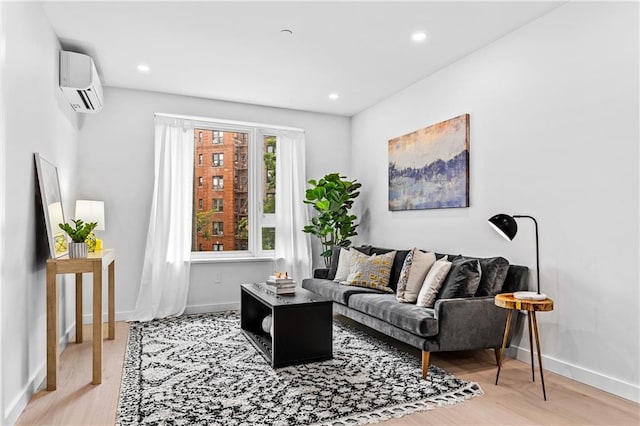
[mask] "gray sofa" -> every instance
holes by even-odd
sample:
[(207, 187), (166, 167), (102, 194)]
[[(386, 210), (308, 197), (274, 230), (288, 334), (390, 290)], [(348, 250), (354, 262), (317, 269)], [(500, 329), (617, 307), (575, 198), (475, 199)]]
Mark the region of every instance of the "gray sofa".
[[(509, 264), (503, 284), (488, 295), (450, 299), (437, 299), (433, 308), (424, 308), (411, 304), (397, 302), (395, 294), (383, 293), (373, 289), (343, 285), (328, 279), (330, 269), (318, 269), (314, 271), (314, 277), (303, 280), (302, 287), (315, 293), (332, 299), (335, 312), (398, 340), (422, 350), (422, 376), (426, 379), (430, 352), (488, 349), (494, 349), (497, 363), (499, 359), (507, 313), (506, 309), (494, 305), (494, 294), (519, 291), (527, 289), (528, 267)], [(398, 250), (391, 272), (390, 286), (395, 289), (402, 265), (409, 250)], [(391, 250), (365, 246), (360, 251), (383, 253)], [(460, 256), (448, 255), (450, 260)], [(516, 322), (518, 316), (514, 314), (512, 321)], [(334, 250), (333, 265), (337, 262)], [(439, 259), (444, 254), (436, 254)]]

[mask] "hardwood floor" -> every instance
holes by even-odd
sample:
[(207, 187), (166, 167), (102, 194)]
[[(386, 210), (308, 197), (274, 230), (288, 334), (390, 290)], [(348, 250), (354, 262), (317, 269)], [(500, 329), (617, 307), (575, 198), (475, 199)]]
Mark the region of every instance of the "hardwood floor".
[[(550, 425), (570, 424), (640, 425), (640, 405), (555, 374), (545, 371), (545, 379), (548, 401), (543, 400), (539, 381), (532, 383), (530, 365), (507, 357), (504, 362), (499, 386), (494, 385), (496, 371), (494, 351), (477, 351), (470, 352), (431, 354), (431, 362), (466, 380), (478, 382), (486, 394), (462, 403), (387, 421), (386, 425), (523, 425), (541, 424)], [(114, 425), (128, 329), (128, 323), (118, 322), (116, 326), (116, 341), (104, 340), (104, 355), (103, 384), (95, 386), (91, 384), (91, 339), (90, 326), (85, 326), (85, 341), (81, 344), (69, 344), (61, 355), (58, 390), (53, 392), (41, 391), (36, 393), (18, 420), (17, 425)], [(402, 349), (414, 354), (420, 361), (420, 352), (369, 330), (364, 330), (389, 342)]]
[[(116, 322), (116, 340), (103, 340), (103, 366), (102, 385), (92, 385), (92, 339), (91, 324), (83, 327), (84, 340), (82, 344), (69, 343), (60, 356), (57, 391), (45, 391), (46, 382), (32, 398), (15, 425), (113, 425), (115, 421), (125, 349), (127, 341), (129, 326), (127, 322)], [(107, 336), (107, 324), (102, 332)]]

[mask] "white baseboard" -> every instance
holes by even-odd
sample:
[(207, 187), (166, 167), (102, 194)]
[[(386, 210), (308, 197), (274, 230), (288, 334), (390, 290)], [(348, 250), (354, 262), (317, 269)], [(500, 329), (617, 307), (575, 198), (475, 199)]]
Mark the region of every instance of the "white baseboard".
[[(115, 321), (129, 321), (133, 314), (133, 311), (123, 311), (115, 313)], [(93, 318), (92, 314), (83, 314), (83, 324), (93, 324)], [(105, 311), (103, 314), (103, 322), (108, 322), (108, 315)]]
[(198, 305), (191, 305), (186, 307), (184, 314), (193, 314), (213, 312), (217, 312), (233, 310), (240, 310), (240, 302), (231, 302), (229, 303), (208, 304)]
[[(548, 370), (563, 376), (594, 387), (640, 404), (640, 386), (617, 379), (589, 369), (547, 356), (542, 355), (543, 369)], [(530, 364), (531, 355), (530, 349), (512, 345), (507, 351), (508, 355), (519, 360)]]
[[(29, 378), (28, 382), (14, 399), (4, 409), (5, 417), (0, 423), (3, 425), (11, 425), (15, 423), (33, 395), (43, 384), (46, 378), (46, 357), (45, 360)], [(71, 325), (59, 339), (58, 350), (61, 352), (70, 341), (71, 336), (75, 334), (75, 323)]]
[[(240, 310), (240, 302), (230, 302), (228, 303), (207, 304), (199, 305), (190, 305), (185, 308), (184, 314), (193, 314), (213, 312), (218, 312), (232, 310)], [(133, 315), (133, 311), (122, 311), (114, 313), (116, 321), (129, 321)], [(93, 324), (93, 318), (91, 314), (83, 314), (83, 324)], [(108, 317), (107, 313), (103, 313), (103, 322), (108, 322)]]

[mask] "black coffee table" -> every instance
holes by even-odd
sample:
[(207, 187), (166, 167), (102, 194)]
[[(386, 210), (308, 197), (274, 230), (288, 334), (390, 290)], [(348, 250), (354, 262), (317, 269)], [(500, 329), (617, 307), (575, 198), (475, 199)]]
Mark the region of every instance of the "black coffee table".
[[(276, 295), (265, 283), (241, 284), (241, 328), (247, 337), (273, 368), (326, 360), (333, 358), (332, 347), (332, 299), (319, 296), (303, 288), (296, 288), (295, 294), (287, 295)], [(268, 315), (272, 315), (273, 327), (273, 338), (262, 330), (262, 320)]]

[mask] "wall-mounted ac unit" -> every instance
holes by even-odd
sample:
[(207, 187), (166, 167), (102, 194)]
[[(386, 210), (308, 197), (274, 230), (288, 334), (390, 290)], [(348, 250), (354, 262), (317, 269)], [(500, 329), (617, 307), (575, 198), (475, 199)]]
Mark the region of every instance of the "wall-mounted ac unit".
[(59, 85), (72, 107), (76, 112), (87, 113), (92, 113), (100, 111), (103, 106), (103, 99), (102, 86), (100, 81), (92, 58), (86, 55), (73, 52), (60, 51), (60, 74)]

